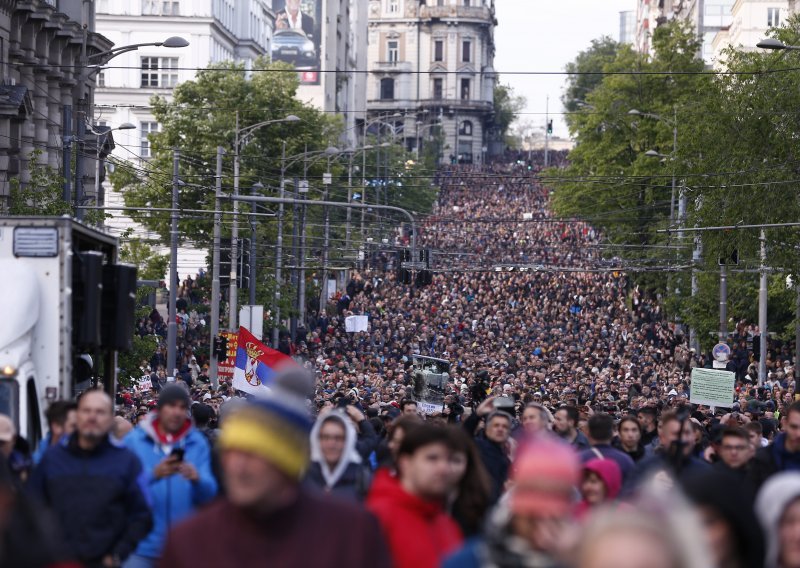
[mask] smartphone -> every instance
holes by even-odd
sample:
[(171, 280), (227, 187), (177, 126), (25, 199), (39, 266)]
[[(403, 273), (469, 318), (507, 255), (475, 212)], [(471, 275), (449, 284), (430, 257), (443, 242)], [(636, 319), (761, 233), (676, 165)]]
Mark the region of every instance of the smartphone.
[(184, 459), (185, 452), (184, 448), (173, 448), (173, 449), (170, 455), (171, 457), (175, 457), (177, 461), (182, 462)]

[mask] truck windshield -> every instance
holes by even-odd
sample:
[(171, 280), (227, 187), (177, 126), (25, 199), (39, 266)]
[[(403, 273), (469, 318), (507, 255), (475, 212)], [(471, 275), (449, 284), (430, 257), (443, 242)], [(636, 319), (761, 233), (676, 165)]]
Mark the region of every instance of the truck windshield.
[(0, 382), (0, 413), (4, 414), (10, 417), (14, 424), (19, 430), (19, 388), (15, 379), (2, 379)]

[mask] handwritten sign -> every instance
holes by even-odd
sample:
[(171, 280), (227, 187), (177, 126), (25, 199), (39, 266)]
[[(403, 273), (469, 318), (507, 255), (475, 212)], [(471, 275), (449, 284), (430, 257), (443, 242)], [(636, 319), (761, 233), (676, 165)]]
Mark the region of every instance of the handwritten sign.
[(735, 387), (735, 373), (727, 371), (714, 369), (694, 368), (691, 375), (690, 402), (694, 404), (728, 408), (732, 407)]
[(420, 413), (426, 415), (430, 415), (442, 411), (442, 403), (437, 404), (423, 401), (418, 401), (417, 403), (418, 409)]

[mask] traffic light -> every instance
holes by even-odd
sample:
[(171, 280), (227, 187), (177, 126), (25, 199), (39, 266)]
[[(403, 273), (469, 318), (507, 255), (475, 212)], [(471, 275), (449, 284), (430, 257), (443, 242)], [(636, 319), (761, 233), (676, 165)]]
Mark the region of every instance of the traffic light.
[(728, 255), (719, 256), (718, 263), (721, 266), (734, 265), (738, 265), (739, 263), (738, 248), (734, 248)]
[(218, 361), (222, 361), (227, 359), (228, 343), (228, 338), (222, 335), (220, 335), (214, 338), (214, 354)]
[(405, 285), (410, 285), (412, 282), (412, 273), (409, 269), (400, 268), (398, 275), (398, 282)]
[(547, 123), (547, 133), (548, 135), (552, 135), (553, 133), (553, 120), (549, 120)]

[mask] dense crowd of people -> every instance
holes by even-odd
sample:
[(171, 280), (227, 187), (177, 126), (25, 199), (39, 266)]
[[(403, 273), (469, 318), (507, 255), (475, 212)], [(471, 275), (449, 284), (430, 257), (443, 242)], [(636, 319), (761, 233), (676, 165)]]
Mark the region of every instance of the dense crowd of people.
[[(419, 229), (419, 243), (433, 252), (433, 283), (417, 289), (401, 283), (391, 260), (355, 273), (342, 294), (308, 318), (302, 335), (283, 344), (299, 364), (277, 374), (266, 397), (245, 397), (225, 382), (215, 389), (191, 348), (203, 315), (185, 306), (181, 372), (168, 377), (159, 358), (152, 360), (150, 382), (121, 390), (114, 401), (101, 391), (87, 390), (77, 402), (57, 401), (47, 411), (50, 432), (30, 459), (9, 418), (0, 416), (0, 447), (9, 467), (0, 467), (0, 566), (278, 566), (670, 568), (800, 568), (800, 403), (794, 403), (793, 356), (788, 345), (770, 343), (767, 380), (760, 387), (752, 369), (758, 329), (742, 321), (730, 339), (736, 388), (730, 409), (690, 404), (692, 368), (711, 367), (711, 355), (690, 350), (681, 328), (665, 320), (658, 303), (620, 274), (604, 270), (596, 248), (602, 236), (585, 223), (554, 220), (548, 208), (548, 190), (537, 181), (538, 168), (516, 163), (483, 167), (455, 166), (442, 170), (440, 203)], [(420, 356), (446, 363), (432, 383), (420, 369)], [(346, 332), (345, 319), (352, 315), (367, 315), (370, 327), (364, 332)], [(158, 333), (159, 319), (152, 315), (141, 329)]]

